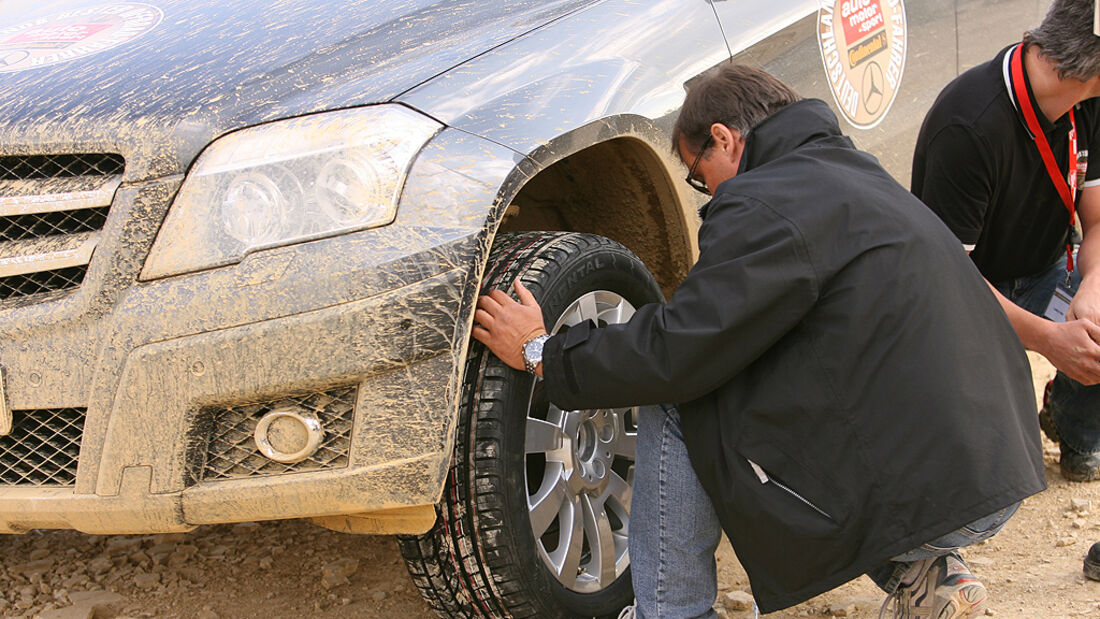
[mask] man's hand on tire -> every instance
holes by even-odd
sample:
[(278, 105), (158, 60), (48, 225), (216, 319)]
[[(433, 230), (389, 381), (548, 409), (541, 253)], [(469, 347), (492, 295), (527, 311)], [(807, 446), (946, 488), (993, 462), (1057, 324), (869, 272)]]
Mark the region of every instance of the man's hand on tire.
[(522, 346), (531, 339), (546, 332), (541, 309), (531, 292), (522, 285), (517, 278), (514, 285), (515, 290), (520, 302), (516, 302), (503, 291), (496, 290), (479, 298), (474, 318), (475, 322), (472, 334), (475, 339), (487, 347), (511, 368), (524, 371), (525, 367), (522, 352)]

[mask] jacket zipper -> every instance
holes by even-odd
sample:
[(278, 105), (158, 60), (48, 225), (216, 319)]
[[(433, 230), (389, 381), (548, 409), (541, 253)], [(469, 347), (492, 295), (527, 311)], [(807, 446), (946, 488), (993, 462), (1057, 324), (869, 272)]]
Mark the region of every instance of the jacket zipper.
[(746, 459), (762, 484), (771, 483), (800, 501), (829, 520), (834, 520), (829, 514), (781, 482), (771, 477), (757, 464), (750, 460)]

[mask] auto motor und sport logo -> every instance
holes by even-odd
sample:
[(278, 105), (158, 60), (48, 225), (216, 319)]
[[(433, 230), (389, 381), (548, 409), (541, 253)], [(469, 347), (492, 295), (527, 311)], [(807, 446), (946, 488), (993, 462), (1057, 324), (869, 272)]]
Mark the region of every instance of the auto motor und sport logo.
[(897, 95), (904, 71), (908, 40), (905, 10), (902, 0), (822, 0), (818, 18), (818, 41), (828, 81), (837, 105), (846, 119), (856, 128), (869, 129), (877, 125), (885, 116)]
[(9, 27), (0, 27), (0, 73), (21, 71), (73, 60), (101, 52), (135, 40), (156, 27), (164, 16), (159, 8), (147, 4), (126, 2), (107, 4), (57, 13)]

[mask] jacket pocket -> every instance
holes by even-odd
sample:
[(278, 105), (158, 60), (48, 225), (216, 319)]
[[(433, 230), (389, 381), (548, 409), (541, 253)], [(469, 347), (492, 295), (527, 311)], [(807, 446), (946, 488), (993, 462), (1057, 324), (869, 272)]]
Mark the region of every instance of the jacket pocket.
[(786, 484), (763, 469), (760, 465), (753, 461), (746, 458), (746, 460), (757, 477), (761, 484), (770, 484), (779, 490), (787, 494), (796, 499), (820, 515), (834, 522), (837, 522), (835, 518), (823, 509)]

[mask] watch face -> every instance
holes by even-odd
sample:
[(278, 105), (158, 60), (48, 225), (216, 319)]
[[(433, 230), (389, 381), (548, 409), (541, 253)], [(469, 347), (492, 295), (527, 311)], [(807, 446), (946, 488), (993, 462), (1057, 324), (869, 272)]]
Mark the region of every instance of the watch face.
[(526, 358), (533, 361), (541, 361), (545, 340), (543, 337), (538, 337), (529, 342), (525, 347), (524, 352)]

